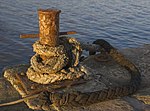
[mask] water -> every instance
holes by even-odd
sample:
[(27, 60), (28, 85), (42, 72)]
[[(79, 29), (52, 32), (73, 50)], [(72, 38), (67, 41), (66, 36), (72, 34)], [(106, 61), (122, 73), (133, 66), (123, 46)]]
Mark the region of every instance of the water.
[(78, 32), (78, 34), (73, 36), (82, 41), (87, 41), (91, 42), (99, 38), (102, 38), (108, 41), (113, 45), (119, 48), (134, 47), (140, 46), (147, 43), (150, 43), (150, 0), (40, 0), (42, 1), (36, 0), (0, 0), (0, 73), (2, 68), (6, 66), (25, 63), (29, 63), (29, 58), (33, 55), (32, 48), (33, 42), (37, 39), (19, 39), (19, 35), (23, 33), (29, 34), (32, 33), (38, 33), (38, 22), (37, 9), (42, 8), (46, 9), (49, 8), (56, 8), (62, 10), (60, 17), (60, 31), (65, 31), (74, 30)]

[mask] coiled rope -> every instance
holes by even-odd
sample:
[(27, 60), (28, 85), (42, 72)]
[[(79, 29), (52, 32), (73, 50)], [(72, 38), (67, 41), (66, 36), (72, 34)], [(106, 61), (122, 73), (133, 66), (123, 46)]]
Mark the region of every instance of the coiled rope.
[(50, 92), (46, 92), (44, 93), (49, 95), (48, 96), (50, 102), (57, 110), (61, 110), (61, 106), (67, 105), (76, 106), (84, 106), (88, 105), (102, 101), (117, 98), (115, 97), (119, 97), (133, 94), (138, 88), (140, 84), (141, 80), (141, 76), (139, 71), (135, 65), (127, 59), (112, 46), (106, 41), (102, 39), (99, 39), (93, 42), (93, 44), (95, 44), (99, 45), (119, 64), (123, 67), (127, 69), (130, 73), (131, 74), (131, 78), (130, 82), (126, 85), (125, 85), (118, 87), (114, 87), (98, 91), (92, 92), (82, 92), (78, 91), (72, 92), (56, 92), (54, 93)]
[[(94, 40), (93, 44), (96, 44), (103, 48), (115, 61), (123, 67), (127, 69), (130, 73), (131, 74), (131, 78), (130, 82), (126, 85), (114, 87), (106, 89), (93, 92), (82, 92), (78, 91), (68, 92), (59, 91), (53, 92), (44, 91), (38, 94), (38, 97), (36, 96), (37, 94), (35, 94), (35, 99), (38, 98), (42, 101), (40, 104), (39, 103), (41, 109), (46, 110), (50, 110), (50, 106), (54, 106), (57, 111), (62, 111), (61, 106), (69, 105), (74, 106), (84, 106), (103, 101), (116, 98), (117, 97), (119, 97), (133, 94), (138, 88), (140, 84), (141, 80), (141, 76), (139, 71), (137, 67), (130, 61), (127, 59), (112, 46), (106, 41), (102, 39), (99, 39), (95, 41)], [(30, 99), (30, 96), (26, 98), (24, 98), (24, 100), (29, 99)], [(22, 102), (23, 100), (22, 98), (19, 102)], [(34, 95), (31, 95), (31, 98), (34, 97)], [(5, 104), (1, 105), (0, 106), (2, 106), (7, 105)], [(16, 103), (18, 103), (17, 102), (13, 102)]]
[[(68, 79), (72, 80), (75, 79), (79, 78), (85, 75), (86, 77), (86, 74), (81, 68), (79, 65), (79, 58), (82, 52), (82, 50), (80, 44), (75, 38), (65, 37), (61, 37), (59, 40), (60, 45), (56, 47), (51, 47), (47, 45), (43, 45), (38, 41), (33, 44), (33, 49), (36, 53), (31, 59), (31, 65), (28, 69), (27, 73), (27, 77), (31, 80), (38, 83), (43, 84), (47, 84)], [(42, 60), (40, 56), (41, 55), (42, 55), (46, 56), (46, 60)]]

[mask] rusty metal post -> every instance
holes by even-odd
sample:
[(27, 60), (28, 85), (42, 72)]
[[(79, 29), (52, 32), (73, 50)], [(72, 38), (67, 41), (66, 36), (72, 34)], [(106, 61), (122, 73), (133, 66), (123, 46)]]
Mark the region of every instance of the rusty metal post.
[[(54, 9), (49, 9), (43, 10), (45, 9), (40, 9), (38, 10), (39, 20), (39, 33), (40, 43), (44, 45), (50, 45), (48, 46), (54, 47), (58, 45), (59, 43), (58, 44), (59, 30), (59, 13), (62, 11)], [(44, 60), (45, 60), (48, 58), (44, 55), (40, 55), (40, 57)]]
[(54, 47), (58, 45), (59, 43), (58, 44), (59, 30), (59, 13), (62, 11), (54, 9), (50, 9), (42, 10), (44, 9), (40, 9), (38, 10), (39, 20), (39, 35), (41, 44), (48, 45)]

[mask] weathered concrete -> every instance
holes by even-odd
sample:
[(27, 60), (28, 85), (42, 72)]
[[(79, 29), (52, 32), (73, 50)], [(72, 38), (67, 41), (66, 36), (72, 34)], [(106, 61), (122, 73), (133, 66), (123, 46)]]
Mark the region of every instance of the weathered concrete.
[[(69, 110), (68, 111), (72, 110), (73, 111), (131, 111), (136, 110), (141, 111), (141, 110), (145, 111), (149, 111), (150, 109), (150, 74), (149, 76), (150, 70), (150, 45), (144, 45), (144, 46), (139, 48), (125, 49), (121, 51), (125, 55), (134, 63), (136, 64), (136, 65), (139, 69), (142, 75), (142, 83), (140, 88), (137, 92), (137, 93), (132, 96), (125, 97), (118, 99), (106, 101), (91, 105), (87, 107), (77, 108), (73, 108), (69, 109), (64, 108), (65, 110), (65, 111)], [(103, 63), (101, 63), (95, 64), (93, 56), (92, 56), (84, 63), (86, 64), (92, 68), (93, 67), (94, 69), (95, 65), (96, 65), (101, 66), (100, 72), (101, 71), (102, 71), (101, 76), (96, 78), (96, 80), (99, 80), (99, 82), (103, 82), (105, 84), (101, 84), (102, 86), (102, 88), (113, 85), (117, 86), (118, 85), (125, 84), (129, 79), (130, 78), (128, 72), (126, 73), (122, 73), (118, 67), (117, 71), (116, 69), (112, 69), (114, 68), (113, 64), (111, 65), (109, 65), (109, 69), (105, 67), (102, 67), (103, 65)], [(13, 109), (17, 109), (15, 104), (15, 106), (3, 107), (5, 108), (0, 108), (0, 111), (10, 111)], [(19, 108), (24, 109), (24, 111), (30, 111), (32, 110), (28, 109), (23, 104), (18, 107)], [(99, 86), (95, 85), (96, 87), (91, 88), (91, 90), (97, 90), (98, 87)], [(4, 93), (2, 89), (3, 89), (3, 85), (1, 85), (0, 89), (2, 92), (3, 95)], [(13, 96), (17, 97), (19, 97), (12, 94)], [(13, 93), (17, 94), (15, 91)], [(2, 97), (4, 101), (4, 99), (2, 96), (1, 99)], [(9, 85), (8, 85), (8, 86), (12, 87)], [(82, 85), (81, 88), (82, 90)], [(5, 98), (6, 100), (6, 95)], [(10, 97), (10, 99), (9, 102), (11, 99)]]

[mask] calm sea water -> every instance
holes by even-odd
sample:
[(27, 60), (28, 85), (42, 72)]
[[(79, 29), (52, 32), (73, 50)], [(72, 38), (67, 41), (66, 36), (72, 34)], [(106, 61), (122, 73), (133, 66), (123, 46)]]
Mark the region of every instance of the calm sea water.
[(132, 47), (136, 47), (150, 42), (150, 0), (0, 0), (0, 73), (2, 68), (6, 66), (25, 63), (29, 63), (29, 58), (33, 55), (32, 48), (33, 42), (37, 39), (19, 39), (19, 35), (23, 33), (29, 34), (30, 33), (38, 33), (38, 21), (37, 10), (40, 8), (46, 9), (49, 8), (56, 8), (62, 10), (60, 17), (60, 31), (65, 31), (74, 30), (78, 32), (78, 34), (73, 36), (82, 41), (92, 42), (92, 41), (97, 39), (102, 38), (108, 41), (116, 47), (121, 48)]

